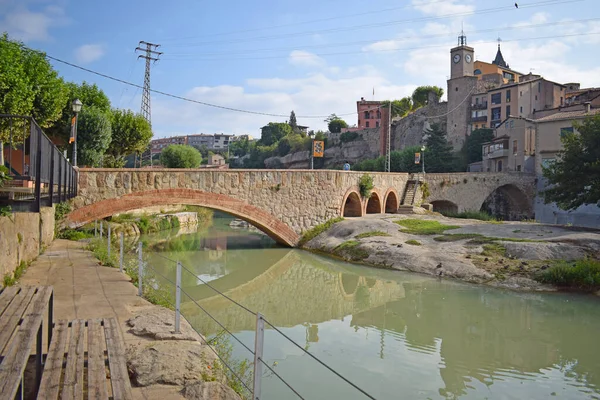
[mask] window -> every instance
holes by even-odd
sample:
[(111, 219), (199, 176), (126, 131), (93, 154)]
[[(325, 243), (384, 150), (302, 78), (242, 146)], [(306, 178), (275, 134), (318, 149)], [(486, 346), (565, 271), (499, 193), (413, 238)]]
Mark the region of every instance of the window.
[(535, 98), (536, 102), (538, 100), (538, 96), (536, 94)]
[(475, 100), (475, 104), (479, 104), (479, 98), (476, 98)]
[(497, 165), (497, 172), (501, 172), (502, 170), (502, 160), (498, 160)]
[(500, 120), (501, 118), (501, 107), (495, 107), (497, 108), (492, 108), (491, 113), (492, 111), (492, 118), (490, 118), (494, 121)]
[(364, 119), (369, 119), (369, 113), (368, 111), (364, 111)]
[(370, 119), (374, 119), (374, 115), (372, 111), (370, 113)]
[(520, 106), (520, 113), (523, 113), (523, 108), (524, 107)]
[(567, 127), (565, 128), (560, 128), (560, 137), (564, 137), (565, 136), (573, 133), (573, 127)]
[(538, 82), (538, 93), (541, 93), (541, 90), (542, 82)]
[(564, 103), (563, 97), (561, 95), (560, 100), (560, 105), (562, 106)]
[(520, 172), (521, 170), (521, 165), (517, 165), (517, 171)]
[(547, 168), (556, 160), (553, 158), (542, 158), (542, 162), (541, 163), (543, 168)]
[(377, 119), (381, 119), (381, 113), (379, 109), (377, 112)]
[(513, 140), (513, 154), (516, 155), (518, 150), (518, 142), (517, 140)]
[(506, 108), (506, 116), (504, 117), (508, 118), (511, 114), (511, 109), (510, 105), (507, 105)]
[(506, 92), (506, 102), (510, 102), (511, 100), (511, 92), (512, 91), (508, 90)]
[(503, 77), (508, 80), (510, 81), (514, 81), (514, 75), (510, 73), (506, 72), (503, 72)]
[(514, 120), (511, 120), (510, 123), (510, 127), (511, 129), (514, 128)]
[(491, 99), (492, 104), (500, 104), (501, 102), (501, 93), (495, 93), (497, 94), (492, 94)]
[(524, 96), (523, 95), (523, 93), (521, 90), (520, 92), (520, 97)]
[(366, 128), (369, 128), (369, 121), (366, 121)]
[(376, 121), (376, 127), (380, 127), (380, 122), (378, 121)]
[(474, 71), (474, 75), (478, 75), (482, 74), (482, 71), (479, 69), (475, 69)]

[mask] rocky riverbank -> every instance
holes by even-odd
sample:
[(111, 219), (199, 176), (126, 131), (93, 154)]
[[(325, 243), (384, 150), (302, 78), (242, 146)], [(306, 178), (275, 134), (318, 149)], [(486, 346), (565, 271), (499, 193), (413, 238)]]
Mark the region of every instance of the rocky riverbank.
[(559, 261), (572, 261), (597, 258), (600, 254), (600, 236), (599, 232), (576, 230), (572, 228), (521, 222), (487, 222), (475, 220), (447, 218), (438, 214), (422, 215), (387, 215), (350, 218), (334, 224), (327, 230), (305, 243), (303, 248), (333, 255), (349, 261), (385, 268), (410, 271), (446, 278), (460, 279), (464, 281), (514, 289), (535, 290), (557, 290), (554, 286), (540, 283), (536, 278), (541, 272), (550, 268)]

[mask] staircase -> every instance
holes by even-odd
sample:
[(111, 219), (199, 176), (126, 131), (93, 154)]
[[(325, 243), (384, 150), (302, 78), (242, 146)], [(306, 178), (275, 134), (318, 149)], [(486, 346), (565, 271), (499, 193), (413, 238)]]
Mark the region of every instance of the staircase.
[(415, 198), (416, 190), (418, 190), (419, 182), (415, 180), (409, 180), (406, 185), (406, 187), (403, 195), (402, 202), (398, 210), (398, 214), (414, 214), (415, 212), (414, 202)]

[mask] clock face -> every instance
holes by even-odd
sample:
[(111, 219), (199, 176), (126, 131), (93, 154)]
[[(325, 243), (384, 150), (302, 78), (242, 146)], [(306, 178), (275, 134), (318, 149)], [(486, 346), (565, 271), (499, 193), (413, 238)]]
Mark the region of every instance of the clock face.
[(470, 54), (466, 54), (468, 55), (465, 55), (465, 60), (468, 64), (469, 63), (472, 61), (472, 58)]
[(453, 58), (453, 62), (456, 63), (458, 63), (460, 61), (461, 57), (459, 54), (455, 54)]

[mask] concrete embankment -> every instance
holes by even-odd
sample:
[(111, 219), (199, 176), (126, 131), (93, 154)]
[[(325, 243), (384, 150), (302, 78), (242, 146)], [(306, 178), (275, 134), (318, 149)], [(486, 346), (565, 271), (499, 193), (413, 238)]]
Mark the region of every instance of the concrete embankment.
[[(515, 289), (536, 290), (555, 290), (552, 286), (544, 285), (533, 279), (537, 273), (548, 268), (558, 260), (572, 261), (600, 255), (600, 236), (597, 232), (573, 230), (565, 227), (516, 222), (487, 222), (475, 220), (448, 218), (437, 215), (374, 215), (361, 218), (349, 218), (337, 223), (305, 244), (306, 249), (336, 256), (346, 260), (384, 268), (410, 271), (471, 282)], [(420, 221), (430, 221), (434, 228), (430, 233), (419, 228)], [(415, 225), (412, 229), (404, 225)]]

